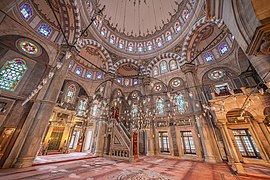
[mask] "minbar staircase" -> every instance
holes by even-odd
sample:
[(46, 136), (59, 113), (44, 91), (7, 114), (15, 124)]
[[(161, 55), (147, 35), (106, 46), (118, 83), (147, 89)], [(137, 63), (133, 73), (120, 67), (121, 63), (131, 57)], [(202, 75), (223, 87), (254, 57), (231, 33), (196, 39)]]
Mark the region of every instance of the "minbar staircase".
[(113, 128), (113, 137), (111, 145), (111, 151), (110, 153), (112, 158), (127, 160), (131, 159), (130, 158), (131, 136), (129, 132), (124, 125), (120, 122), (115, 122)]

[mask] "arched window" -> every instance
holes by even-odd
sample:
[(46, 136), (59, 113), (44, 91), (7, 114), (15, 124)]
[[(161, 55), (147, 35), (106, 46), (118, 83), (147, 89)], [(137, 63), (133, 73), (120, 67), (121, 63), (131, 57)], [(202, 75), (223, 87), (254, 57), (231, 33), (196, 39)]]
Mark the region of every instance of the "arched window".
[(121, 77), (116, 77), (116, 81), (120, 84), (121, 84)]
[(52, 30), (50, 26), (46, 24), (41, 24), (38, 30), (39, 34), (40, 34), (45, 37), (49, 37), (50, 33), (51, 35)]
[(162, 46), (162, 42), (161, 38), (157, 38), (156, 41), (156, 42), (159, 48), (160, 47)]
[(93, 75), (92, 72), (93, 71), (88, 70), (88, 71), (85, 76), (87, 79), (91, 79)]
[(96, 78), (97, 80), (101, 80), (103, 76), (102, 72), (97, 72)]
[(172, 60), (169, 62), (170, 68), (171, 71), (177, 69), (177, 64), (175, 60)]
[(138, 85), (138, 79), (133, 79), (133, 85)]
[(138, 105), (134, 103), (132, 106), (132, 108), (131, 112), (133, 117), (137, 116), (138, 112)]
[(164, 73), (168, 72), (168, 65), (166, 61), (162, 61), (160, 64), (160, 73)]
[(229, 48), (227, 44), (228, 43), (222, 42), (219, 46), (218, 48), (221, 55), (226, 54), (229, 50)]
[(73, 103), (75, 99), (76, 90), (76, 86), (74, 84), (70, 84), (67, 88), (64, 99), (65, 102), (69, 103)]
[(0, 89), (8, 90), (10, 91), (14, 91), (22, 78), (27, 69), (25, 61), (18, 59), (13, 59), (15, 60), (8, 61), (6, 62), (0, 71)]
[(174, 98), (174, 102), (177, 107), (178, 112), (180, 113), (184, 113), (186, 111), (187, 107), (187, 102), (186, 102), (183, 94), (181, 93), (177, 94), (176, 94)]
[(121, 49), (125, 48), (124, 47), (124, 42), (121, 38), (121, 40), (119, 40), (119, 45), (117, 46)]
[(128, 45), (128, 51), (132, 52), (133, 50), (133, 43), (131, 41)]
[(84, 116), (85, 114), (85, 113), (87, 106), (87, 99), (80, 99), (80, 100), (77, 107), (77, 115), (80, 116)]
[(203, 58), (206, 62), (210, 62), (214, 60), (214, 59), (211, 53), (209, 52), (205, 52), (203, 56)]
[(172, 36), (170, 31), (167, 31), (166, 34), (166, 40), (169, 41), (172, 39)]
[(143, 44), (141, 43), (139, 43), (137, 48), (138, 52), (142, 52), (143, 50)]
[(125, 86), (129, 86), (130, 84), (130, 80), (129, 79), (125, 79), (124, 82)]
[(159, 74), (158, 69), (159, 68), (155, 66), (153, 69), (153, 76), (157, 76)]
[(24, 5), (20, 7), (19, 10), (24, 19), (27, 21), (31, 18), (32, 14), (32, 9), (30, 5), (26, 3), (24, 4), (22, 4)]
[(157, 112), (159, 115), (164, 114), (165, 110), (164, 111), (165, 106), (164, 103), (164, 99), (160, 97), (158, 97), (156, 101), (157, 111)]
[(83, 70), (82, 67), (78, 66), (77, 66), (75, 70), (75, 72), (79, 77), (81, 75)]
[(150, 51), (153, 49), (152, 44), (151, 40), (150, 42), (149, 40), (147, 43), (147, 50)]
[(101, 34), (102, 36), (106, 36), (107, 32), (107, 29), (104, 27), (102, 27), (101, 30)]
[(184, 19), (188, 19), (189, 15), (189, 11), (187, 9), (183, 11), (183, 17)]
[(179, 22), (176, 22), (174, 26), (175, 31), (178, 32), (181, 30), (181, 27)]
[(110, 37), (110, 41), (109, 41), (111, 44), (115, 44), (115, 39), (116, 39), (114, 35), (111, 35)]

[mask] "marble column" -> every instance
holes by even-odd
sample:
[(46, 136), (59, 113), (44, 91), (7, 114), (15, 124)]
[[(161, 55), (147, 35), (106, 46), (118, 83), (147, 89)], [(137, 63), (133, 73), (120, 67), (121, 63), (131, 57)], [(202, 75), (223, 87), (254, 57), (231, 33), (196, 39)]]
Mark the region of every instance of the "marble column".
[[(96, 146), (95, 151), (95, 155), (98, 156), (103, 156), (104, 149), (105, 143), (104, 136), (106, 132), (106, 125), (105, 121), (107, 120), (107, 116), (106, 107), (102, 105), (104, 105), (103, 103), (101, 106), (101, 110), (100, 115), (99, 113), (100, 118), (98, 118), (97, 129)], [(104, 89), (103, 97), (107, 104), (107, 99), (109, 99), (112, 91), (112, 77), (108, 75), (105, 76), (106, 85)]]
[[(153, 156), (155, 155), (154, 148), (155, 139), (154, 136), (153, 118), (151, 116), (150, 122), (151, 120), (149, 130), (147, 131), (148, 135), (148, 142), (149, 142), (147, 151), (147, 155), (149, 156)], [(151, 91), (150, 78), (145, 78), (143, 82), (142, 93), (142, 94), (148, 98), (149, 98), (148, 95), (149, 95)], [(147, 98), (146, 101), (147, 102), (143, 105), (149, 110), (152, 108), (149, 106), (151, 103), (152, 99), (151, 98), (149, 102)]]
[(196, 121), (196, 123), (200, 136), (202, 147), (204, 153), (204, 157), (205, 161), (210, 162), (216, 162), (221, 161), (221, 158), (217, 152), (218, 152), (217, 143), (213, 138), (213, 133), (209, 125), (209, 122), (206, 121), (208, 121), (203, 114), (203, 111), (202, 106), (200, 100), (200, 95), (197, 90), (196, 85), (198, 85), (199, 84), (194, 82), (196, 82), (195, 76), (194, 78), (195, 65), (187, 63), (185, 63), (185, 64), (181, 66), (181, 70), (185, 75), (188, 88), (188, 92), (192, 93), (191, 103), (191, 107), (193, 111)]
[(54, 108), (59, 94), (68, 71), (68, 66), (71, 59), (64, 59), (62, 68), (57, 71), (51, 80), (47, 85), (47, 90), (44, 95), (44, 98), (35, 102), (32, 109), (37, 108), (35, 113), (29, 115), (26, 121), (33, 122), (30, 124), (30, 128), (23, 145), (19, 155), (14, 166), (15, 168), (27, 167), (31, 166), (35, 158), (40, 147), (40, 144), (42, 140), (47, 126), (48, 126), (49, 120)]
[(228, 161), (232, 164), (232, 169), (242, 174), (246, 174), (245, 170), (238, 156), (238, 154), (232, 141), (232, 139), (228, 131), (227, 125), (225, 124), (226, 120), (225, 120), (218, 124), (218, 125), (220, 129), (222, 135), (226, 150), (227, 150)]

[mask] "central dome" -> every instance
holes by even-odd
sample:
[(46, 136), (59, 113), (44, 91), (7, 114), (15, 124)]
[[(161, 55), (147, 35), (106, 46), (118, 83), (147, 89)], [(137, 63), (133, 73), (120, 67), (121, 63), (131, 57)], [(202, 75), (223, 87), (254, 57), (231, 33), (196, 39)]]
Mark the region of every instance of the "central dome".
[[(191, 20), (193, 20), (193, 15), (196, 4), (194, 0), (117, 0), (90, 0), (86, 1), (81, 1), (86, 4), (84, 6), (89, 24), (95, 15), (96, 18), (93, 24), (90, 28), (91, 34), (109, 50), (122, 57), (134, 59), (145, 59), (155, 57), (160, 50), (167, 50), (175, 46), (181, 35), (184, 31)], [(105, 7), (101, 14), (100, 12)]]
[(127, 36), (134, 37), (153, 35), (157, 30), (161, 30), (167, 23), (169, 23), (178, 10), (178, 6), (177, 1), (173, 0), (160, 1), (154, 0), (156, 1), (150, 0), (124, 0), (126, 1), (120, 0), (99, 0), (101, 7), (105, 6), (105, 9), (103, 13), (104, 17), (110, 27), (115, 28), (119, 33), (123, 33)]

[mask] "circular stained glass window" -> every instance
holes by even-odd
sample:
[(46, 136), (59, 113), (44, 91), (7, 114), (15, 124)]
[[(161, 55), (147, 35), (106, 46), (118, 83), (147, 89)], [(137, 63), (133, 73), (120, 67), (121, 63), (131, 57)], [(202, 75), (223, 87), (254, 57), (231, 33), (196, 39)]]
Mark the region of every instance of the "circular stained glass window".
[(138, 93), (137, 92), (133, 92), (132, 94), (132, 98), (136, 98), (138, 95)]
[(154, 86), (154, 90), (157, 92), (161, 91), (162, 89), (162, 85), (161, 84), (157, 84)]
[(220, 70), (215, 70), (211, 72), (210, 75), (210, 79), (215, 80), (217, 80), (223, 77), (224, 76), (224, 72)]
[(23, 51), (28, 54), (33, 55), (37, 54), (38, 53), (38, 49), (36, 45), (28, 41), (24, 41), (20, 43), (20, 46)]
[(171, 82), (171, 86), (174, 88), (176, 88), (180, 86), (181, 85), (181, 81), (179, 79), (175, 79)]

